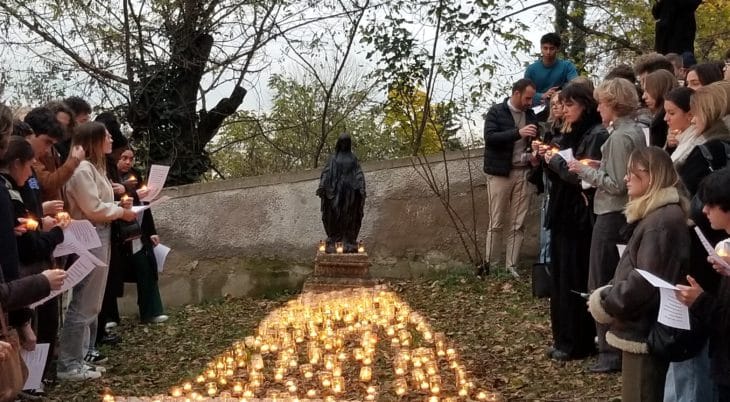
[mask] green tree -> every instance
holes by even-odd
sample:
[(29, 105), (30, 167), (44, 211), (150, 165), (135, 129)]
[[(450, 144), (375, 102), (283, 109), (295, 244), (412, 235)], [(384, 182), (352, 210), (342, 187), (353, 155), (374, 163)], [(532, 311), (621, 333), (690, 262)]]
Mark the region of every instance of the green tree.
[[(281, 75), (273, 75), (268, 83), (273, 95), (273, 106), (269, 114), (256, 115), (241, 112), (224, 125), (219, 134), (209, 147), (215, 169), (212, 176), (226, 178), (275, 173), (311, 168), (314, 154), (318, 152), (325, 105), (324, 87), (317, 84), (311, 76), (303, 82)], [(332, 92), (327, 108), (330, 124), (322, 148), (322, 163), (333, 150), (337, 137), (342, 131), (352, 134), (355, 151), (361, 161), (390, 158), (400, 156), (395, 137), (383, 125), (383, 106), (369, 99), (371, 84), (362, 79), (355, 79), (347, 84), (341, 81)]]
[(421, 144), (417, 144), (418, 126), (422, 120), (427, 109), (426, 105), (427, 97), (425, 91), (409, 86), (392, 87), (388, 92), (388, 98), (385, 108), (385, 125), (397, 138), (401, 153), (408, 154), (419, 152), (425, 155), (430, 155), (446, 150), (462, 149), (463, 146), (453, 130), (446, 130), (447, 126), (452, 125), (451, 118), (451, 109), (448, 103), (431, 104), (428, 109), (432, 111), (422, 132)]
[[(125, 118), (132, 127), (136, 141), (144, 142), (148, 161), (172, 165), (168, 184), (183, 184), (196, 181), (211, 165), (205, 148), (226, 118), (236, 111), (246, 94), (245, 80), (268, 62), (266, 51), (274, 40), (285, 38), (312, 22), (345, 18), (352, 12), (339, 2), (317, 3), (282, 0), (166, 0), (106, 2), (102, 1), (4, 0), (0, 2), (5, 45), (23, 49), (29, 58), (24, 62), (44, 71), (62, 82), (68, 76), (72, 82), (87, 82), (102, 93), (107, 103), (124, 106)], [(208, 106), (214, 93), (219, 100)]]

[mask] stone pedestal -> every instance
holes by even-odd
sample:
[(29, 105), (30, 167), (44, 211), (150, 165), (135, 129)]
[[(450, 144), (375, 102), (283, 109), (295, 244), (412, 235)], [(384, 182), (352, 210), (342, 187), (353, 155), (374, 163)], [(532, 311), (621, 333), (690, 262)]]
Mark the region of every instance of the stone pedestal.
[(369, 272), (369, 258), (367, 253), (341, 253), (343, 254), (331, 253), (329, 254), (319, 251), (315, 258), (314, 274), (305, 281), (303, 289), (304, 292), (311, 291), (318, 292), (331, 291), (349, 288), (366, 287), (371, 287), (381, 283), (371, 278)]
[(367, 253), (343, 253), (339, 254), (335, 253), (327, 253), (318, 251), (315, 259), (314, 276), (338, 278), (369, 278), (369, 258)]

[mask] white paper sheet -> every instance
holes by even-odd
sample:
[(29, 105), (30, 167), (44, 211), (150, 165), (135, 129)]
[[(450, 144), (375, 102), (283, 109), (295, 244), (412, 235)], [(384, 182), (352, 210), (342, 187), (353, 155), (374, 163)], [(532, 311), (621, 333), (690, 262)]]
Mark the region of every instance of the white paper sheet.
[(542, 105), (534, 106), (532, 109), (535, 114), (538, 114), (544, 110), (545, 110), (546, 106), (545, 104), (540, 104)]
[(690, 319), (688, 307), (679, 301), (674, 290), (665, 288), (660, 288), (660, 309), (659, 309), (657, 321), (665, 325), (672, 327), (686, 330), (690, 330)]
[(52, 290), (47, 297), (29, 306), (30, 308), (34, 308), (39, 305), (40, 305), (62, 293), (72, 288), (82, 280), (98, 266), (85, 256), (80, 256), (69, 268), (66, 272), (67, 276), (60, 290)]
[(72, 220), (67, 227), (63, 230), (64, 234), (64, 242), (56, 246), (53, 253), (54, 258), (74, 253), (78, 254), (78, 250), (87, 250), (101, 247), (101, 241), (93, 225), (87, 220)]
[(574, 160), (575, 160), (573, 152), (571, 148), (567, 148), (558, 152), (558, 156), (559, 154), (566, 162), (570, 162)]
[(644, 133), (646, 144), (648, 146), (650, 146), (650, 129), (648, 128), (642, 128), (643, 133)]
[(157, 265), (157, 269), (159, 273), (163, 272), (164, 268), (164, 264), (167, 257), (171, 249), (163, 244), (158, 244), (153, 250)]
[(147, 182), (147, 186), (149, 190), (148, 195), (141, 200), (147, 202), (152, 201), (159, 195), (163, 188), (170, 168), (169, 166), (159, 165), (151, 165), (150, 171)]
[(622, 244), (617, 244), (616, 246), (620, 257), (623, 255), (627, 246), (628, 245)]
[(669, 283), (655, 275), (645, 270), (636, 269), (637, 272), (655, 287), (659, 288), (660, 294), (660, 304), (657, 321), (668, 326), (688, 330), (690, 329), (690, 320), (688, 307), (680, 302), (677, 298), (675, 292), (678, 288), (674, 285)]
[(81, 245), (87, 249), (92, 249), (101, 247), (101, 241), (95, 228), (88, 220), (72, 220), (64, 230), (64, 236), (71, 234), (78, 240)]
[(172, 197), (166, 196), (162, 196), (156, 200), (149, 203), (149, 204), (137, 206), (132, 206), (131, 210), (139, 215), (144, 211), (161, 203), (170, 199)]
[(726, 274), (730, 276), (730, 265), (722, 258), (718, 256), (716, 249), (712, 246), (699, 228), (700, 227), (695, 226), (694, 229), (703, 246), (710, 257), (720, 265), (724, 270)]
[(28, 368), (29, 375), (22, 389), (29, 390), (41, 388), (41, 385), (44, 369), (48, 355), (49, 349), (49, 343), (38, 343), (36, 346), (34, 351), (27, 351), (21, 348), (20, 354)]

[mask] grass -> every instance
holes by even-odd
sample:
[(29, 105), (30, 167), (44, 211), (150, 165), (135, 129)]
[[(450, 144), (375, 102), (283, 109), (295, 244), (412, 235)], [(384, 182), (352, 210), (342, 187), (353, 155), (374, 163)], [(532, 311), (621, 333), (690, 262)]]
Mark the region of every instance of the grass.
[[(475, 382), (485, 388), (499, 391), (507, 400), (526, 401), (567, 401), (614, 400), (620, 395), (620, 376), (587, 374), (584, 369), (593, 361), (554, 362), (546, 358), (543, 351), (551, 342), (548, 301), (531, 298), (527, 271), (518, 281), (498, 274), (482, 282), (467, 269), (435, 274), (416, 280), (391, 282), (389, 286), (415, 310), (427, 317), (435, 331), (442, 331), (456, 344), (463, 361)], [(124, 319), (117, 331), (124, 339), (118, 347), (101, 349), (109, 356), (108, 371), (100, 381), (79, 383), (61, 383), (49, 392), (51, 399), (59, 401), (97, 401), (105, 389), (111, 389), (115, 395), (153, 395), (167, 392), (171, 386), (200, 374), (210, 359), (230, 346), (233, 342), (253, 333), (258, 324), (265, 315), (295, 296), (287, 294), (267, 294), (267, 299), (227, 298), (199, 305), (192, 305), (170, 310), (170, 321), (161, 325), (145, 326)], [(388, 364), (380, 355), (376, 360), (374, 372), (387, 372), (380, 366)], [(388, 382), (387, 373), (378, 378)], [(384, 394), (378, 400), (392, 400)]]

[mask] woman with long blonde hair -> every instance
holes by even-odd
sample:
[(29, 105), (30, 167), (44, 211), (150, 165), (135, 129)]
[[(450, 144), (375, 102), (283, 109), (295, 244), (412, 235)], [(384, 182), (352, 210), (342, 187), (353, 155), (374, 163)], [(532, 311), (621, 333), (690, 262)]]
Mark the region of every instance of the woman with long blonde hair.
[(637, 269), (646, 270), (670, 283), (678, 283), (688, 271), (690, 239), (686, 225), (689, 203), (683, 192), (679, 178), (668, 154), (658, 146), (635, 150), (630, 156), (625, 180), (629, 197), (625, 212), (627, 221), (634, 229), (618, 264), (614, 278), (609, 284), (594, 291), (589, 298), (589, 310), (596, 321), (609, 326), (606, 336), (607, 343), (622, 351), (622, 375), (623, 381), (622, 402), (663, 402), (665, 380), (669, 362), (658, 356), (650, 354), (647, 343), (648, 335), (656, 322), (659, 305), (659, 291), (638, 273)]
[[(111, 184), (106, 175), (106, 155), (111, 153), (112, 140), (104, 125), (99, 123), (89, 122), (80, 125), (75, 129), (72, 140), (72, 146), (82, 146), (86, 156), (64, 187), (68, 203), (68, 210), (72, 218), (89, 220), (95, 227), (101, 241), (101, 247), (89, 251), (108, 266), (110, 259), (110, 242), (111, 234), (110, 225), (113, 220), (120, 219), (131, 222), (136, 219), (136, 214), (130, 209), (131, 201), (121, 205), (116, 205)], [(73, 295), (69, 305), (61, 334), (58, 365), (58, 379), (75, 381), (101, 378), (101, 371), (85, 363), (85, 355), (89, 350), (93, 350), (96, 334), (92, 333), (101, 307), (108, 272), (107, 267), (97, 267), (73, 288)]]

